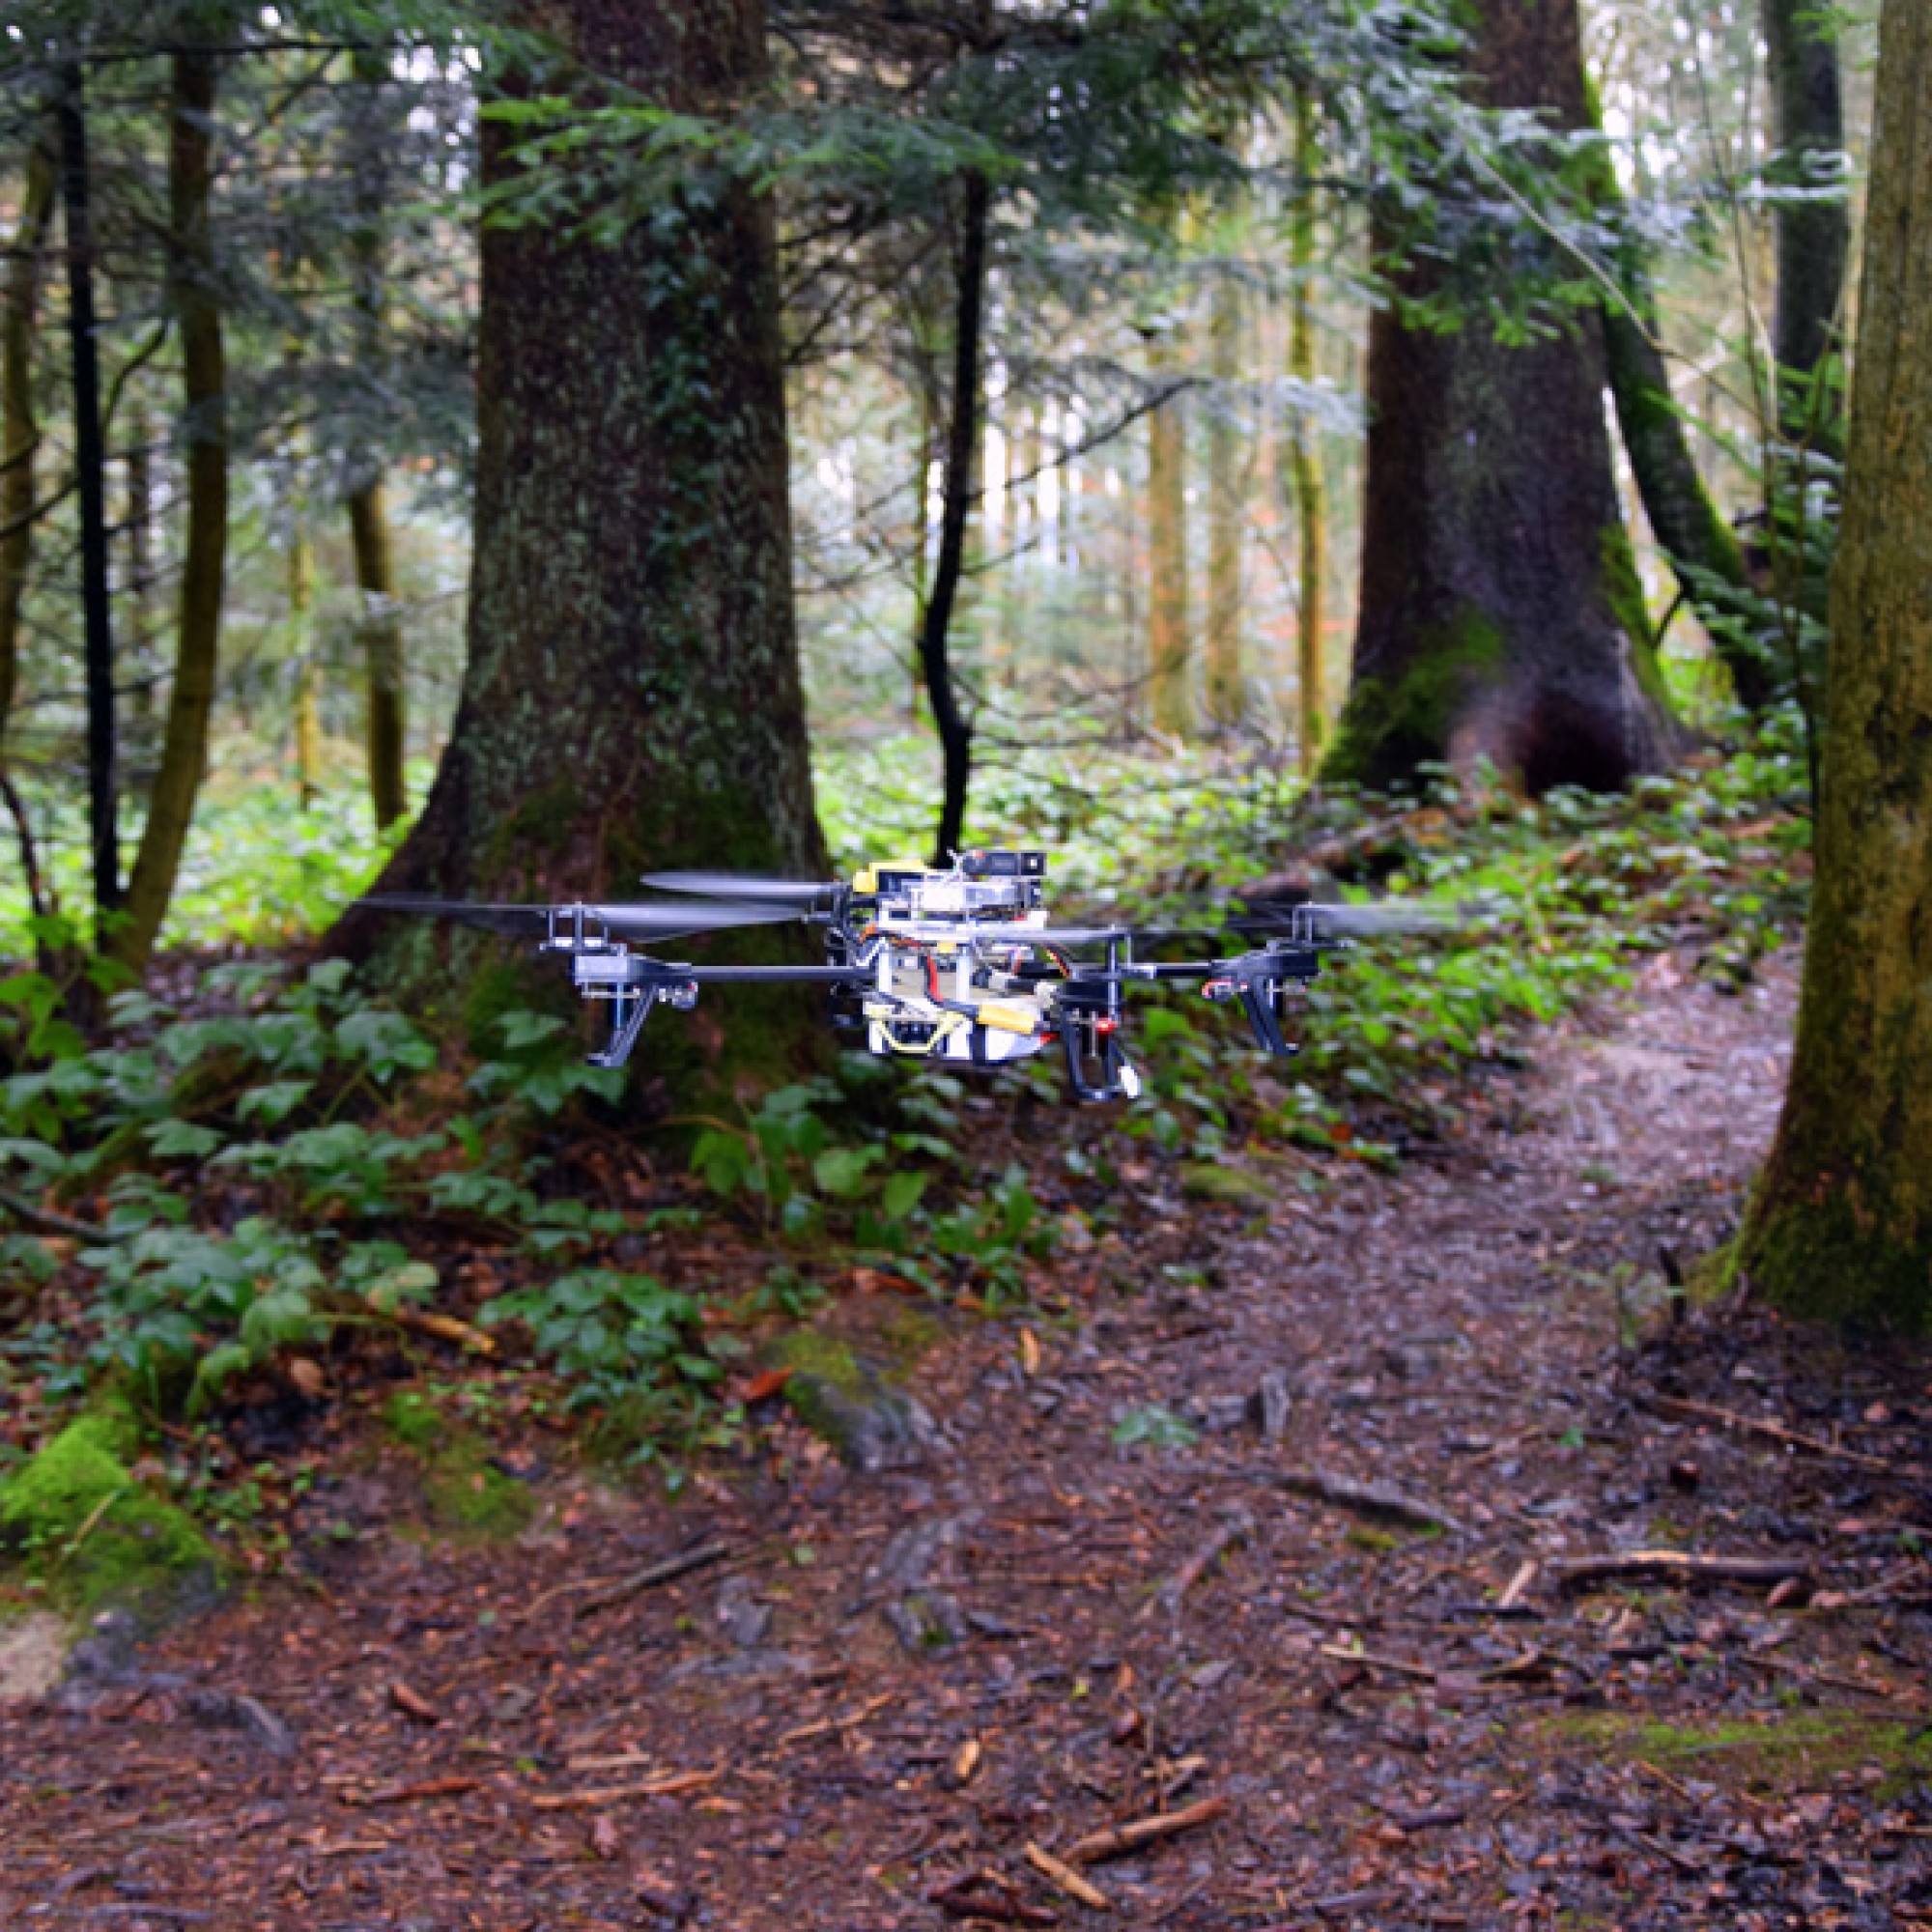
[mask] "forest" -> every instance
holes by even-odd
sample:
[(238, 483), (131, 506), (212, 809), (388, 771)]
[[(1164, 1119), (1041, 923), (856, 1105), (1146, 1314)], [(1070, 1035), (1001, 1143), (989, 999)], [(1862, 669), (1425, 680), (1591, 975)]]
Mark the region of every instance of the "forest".
[(1932, 0), (15, 0), (0, 43), (0, 1921), (126, 1928), (752, 1928), (1932, 1927)]

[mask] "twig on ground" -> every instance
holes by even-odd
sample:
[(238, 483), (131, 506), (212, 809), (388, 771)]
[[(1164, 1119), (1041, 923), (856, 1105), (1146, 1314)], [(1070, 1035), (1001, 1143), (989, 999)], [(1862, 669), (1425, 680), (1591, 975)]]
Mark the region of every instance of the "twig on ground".
[(1112, 1900), (1067, 1864), (1032, 1842), (1024, 1846), (1024, 1856), (1029, 1864), (1058, 1889), (1080, 1903), (1097, 1911), (1112, 1911)]
[(1214, 1821), (1229, 1809), (1225, 1797), (1210, 1797), (1176, 1811), (1157, 1814), (1094, 1833), (1066, 1849), (1065, 1861), (1076, 1865), (1093, 1863), (1130, 1853), (1146, 1845)]
[(1567, 1589), (1597, 1581), (1630, 1577), (1663, 1577), (1687, 1582), (1707, 1581), (1734, 1582), (1769, 1586), (1805, 1574), (1805, 1564), (1785, 1558), (1763, 1558), (1706, 1555), (1668, 1549), (1643, 1549), (1551, 1561), (1558, 1586)]
[(776, 1742), (779, 1747), (786, 1747), (857, 1727), (893, 1701), (896, 1693), (888, 1691), (841, 1717), (823, 1719), (795, 1727), (781, 1734)]
[(1889, 1705), (1907, 1715), (1921, 1718), (1932, 1716), (1932, 1708), (1894, 1688), (1867, 1683), (1828, 1670), (1809, 1668), (1760, 1653), (1747, 1653), (1747, 1661), (1767, 1673), (1785, 1677), (1804, 1685), (1837, 1690)]
[(1162, 1585), (1154, 1598), (1144, 1605), (1139, 1614), (1144, 1618), (1157, 1607), (1176, 1614), (1184, 1597), (1225, 1553), (1252, 1538), (1256, 1530), (1255, 1520), (1247, 1510), (1238, 1508), (1230, 1511), (1212, 1533)]
[(1530, 1608), (1524, 1600), (1539, 1575), (1539, 1563), (1534, 1559), (1525, 1559), (1491, 1607), (1497, 1614), (1523, 1614)]
[(391, 1681), (388, 1690), (389, 1701), (402, 1713), (419, 1723), (434, 1725), (440, 1721), (440, 1714), (432, 1703), (401, 1679)]
[(1428, 1682), (1435, 1682), (1440, 1673), (1434, 1667), (1342, 1644), (1325, 1643), (1319, 1646), (1320, 1654), (1331, 1660), (1379, 1669)]
[(1289, 1491), (1365, 1516), (1384, 1518), (1416, 1528), (1447, 1532), (1460, 1527), (1456, 1520), (1436, 1506), (1381, 1484), (1357, 1480), (1317, 1468), (1300, 1468), (1274, 1472), (1274, 1480)]
[(437, 1777), (365, 1791), (344, 1791), (338, 1794), (343, 1803), (357, 1806), (376, 1806), (464, 1795), (479, 1788), (484, 1780), (475, 1776), (457, 1775)]
[(978, 1869), (928, 1892), (926, 1899), (950, 1917), (983, 1919), (1025, 1926), (1047, 1927), (1059, 1924), (1058, 1915), (1021, 1899), (1012, 1884), (997, 1871)]
[(42, 1233), (95, 1243), (116, 1244), (123, 1236), (103, 1227), (72, 1218), (41, 1208), (29, 1200), (9, 1190), (0, 1190), (0, 1208), (32, 1228)]
[(731, 1553), (730, 1546), (721, 1541), (695, 1546), (622, 1578), (608, 1581), (582, 1579), (558, 1585), (534, 1599), (524, 1613), (526, 1621), (552, 1603), (580, 1592), (590, 1592), (577, 1607), (580, 1616), (611, 1606), (629, 1597), (720, 1561)]
[(1924, 1478), (1930, 1473), (1921, 1464), (1896, 1462), (1858, 1451), (1788, 1428), (1770, 1419), (1749, 1417), (1714, 1405), (1661, 1395), (1643, 1397), (1644, 1406), (1662, 1414), (1716, 1422), (1721, 1426), (1876, 1473)]
[(621, 1785), (588, 1788), (573, 1792), (533, 1795), (528, 1802), (532, 1809), (544, 1812), (594, 1808), (639, 1799), (677, 1795), (715, 1783), (723, 1774), (722, 1767), (711, 1771), (676, 1773)]
[(498, 1353), (498, 1343), (495, 1338), (460, 1319), (436, 1313), (398, 1307), (383, 1311), (384, 1319), (408, 1331), (457, 1344), (474, 1352), (493, 1358)]

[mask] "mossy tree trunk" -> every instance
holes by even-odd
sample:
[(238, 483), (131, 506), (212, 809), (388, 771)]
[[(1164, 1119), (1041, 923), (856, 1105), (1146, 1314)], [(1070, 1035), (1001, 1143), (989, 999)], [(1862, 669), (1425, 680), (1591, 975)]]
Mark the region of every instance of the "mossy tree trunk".
[(1932, 508), (1932, 366), (1922, 328), (1932, 306), (1932, 151), (1924, 104), (1932, 99), (1932, 9), (1922, 0), (1887, 0), (1882, 13), (1861, 290), (1842, 523), (1832, 585), (1832, 627), (1816, 870), (1794, 1062), (1778, 1134), (1740, 1242), (1740, 1261), (1762, 1291), (1788, 1310), (1838, 1318), (1875, 1315), (1923, 1328), (1932, 1319), (1932, 607), (1926, 597)]
[[(1558, 338), (1506, 347), (1478, 316), (1449, 335), (1407, 327), (1386, 307), (1372, 322), (1369, 362), (1370, 430), (1359, 617), (1350, 696), (1325, 770), (1335, 777), (1379, 785), (1407, 781), (1423, 761), (1490, 762), (1533, 792), (1564, 782), (1607, 789), (1666, 763), (1671, 743), (1635, 570), (1615, 493), (1602, 402), (1605, 380), (1602, 332), (1595, 315), (1582, 315)], [(1483, 0), (1470, 53), (1476, 93), (1492, 106), (1540, 109), (1570, 129), (1586, 123), (1576, 0)], [(1401, 271), (1402, 293), (1425, 298), (1438, 289), (1434, 270), (1420, 265)]]
[(1784, 441), (1835, 455), (1842, 440), (1834, 388), (1815, 384), (1810, 379), (1837, 343), (1839, 309), (1849, 250), (1850, 211), (1843, 184), (1845, 158), (1836, 17), (1833, 9), (1814, 0), (1762, 0), (1775, 156), (1769, 172), (1791, 195), (1777, 204), (1775, 213), (1777, 281), (1773, 349), (1778, 383), (1776, 415)]
[(173, 56), (169, 176), (169, 295), (182, 350), (186, 513), (175, 661), (161, 753), (120, 924), (109, 942), (114, 956), (137, 971), (148, 962), (165, 916), (206, 767), (224, 596), (229, 494), (226, 377), (221, 298), (211, 222), (218, 56), (191, 49)]
[[(474, 544), (466, 672), (451, 737), (422, 813), (381, 879), (378, 891), (535, 901), (628, 895), (647, 867), (709, 865), (820, 877), (827, 863), (812, 802), (793, 614), (779, 298), (771, 211), (735, 181), (686, 193), (668, 185), (650, 219), (605, 242), (554, 224), (486, 225), (482, 237)], [(617, 10), (591, 0), (517, 11), (561, 40), (586, 107), (611, 90), (634, 91), (676, 113), (727, 108), (762, 76), (764, 21), (758, 0), (647, 0)], [(492, 999), (522, 996), (532, 983), (470, 934), (351, 912), (331, 942), (424, 1007), (486, 1017)], [(485, 185), (518, 172), (505, 127), (484, 124)]]
[(1215, 385), (1214, 405), (1208, 426), (1208, 545), (1204, 662), (1204, 706), (1212, 727), (1225, 733), (1239, 728), (1247, 707), (1241, 647), (1241, 572), (1246, 483), (1241, 436), (1236, 416), (1236, 394), (1241, 371), (1241, 305), (1236, 282), (1225, 273), (1216, 277), (1210, 296), (1208, 325), (1210, 372)]
[[(1167, 396), (1150, 412), (1148, 507), (1150, 564), (1149, 629), (1149, 722), (1156, 733), (1185, 742), (1194, 736), (1196, 717), (1192, 685), (1188, 603), (1187, 532), (1184, 468), (1185, 427), (1182, 399), (1178, 392)], [(1174, 365), (1171, 344), (1163, 331), (1151, 338), (1150, 370), (1155, 384), (1169, 384)]]
[[(1313, 777), (1325, 745), (1328, 725), (1324, 664), (1328, 539), (1327, 494), (1317, 429), (1304, 409), (1291, 408), (1286, 445), (1296, 533), (1297, 748), (1299, 767), (1305, 777)], [(1317, 373), (1312, 283), (1316, 263), (1316, 209), (1314, 182), (1319, 159), (1318, 109), (1306, 88), (1297, 90), (1294, 106), (1294, 152), (1297, 199), (1290, 219), (1292, 285), (1288, 364), (1290, 376), (1300, 384), (1313, 385)]]

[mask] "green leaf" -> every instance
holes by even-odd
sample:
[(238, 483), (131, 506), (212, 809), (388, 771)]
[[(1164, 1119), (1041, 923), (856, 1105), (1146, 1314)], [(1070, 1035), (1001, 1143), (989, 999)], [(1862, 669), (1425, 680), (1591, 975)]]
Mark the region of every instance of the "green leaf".
[(899, 1221), (911, 1212), (923, 1196), (928, 1183), (929, 1176), (923, 1173), (902, 1171), (894, 1174), (887, 1180), (878, 1204), (879, 1212), (887, 1221)]
[(859, 1148), (833, 1148), (818, 1155), (812, 1164), (813, 1180), (820, 1190), (838, 1199), (849, 1199), (857, 1195), (865, 1185), (868, 1171), (882, 1156), (882, 1150), (876, 1147)]

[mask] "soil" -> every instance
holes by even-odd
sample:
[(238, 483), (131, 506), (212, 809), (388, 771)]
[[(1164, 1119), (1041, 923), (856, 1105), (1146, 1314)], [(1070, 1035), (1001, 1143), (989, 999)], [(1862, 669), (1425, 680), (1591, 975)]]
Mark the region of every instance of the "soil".
[[(136, 1649), (118, 1625), (99, 1632), (54, 1692), (0, 1710), (0, 1923), (169, 1928), (928, 1928), (972, 1922), (1189, 1928), (1932, 1925), (1932, 1709), (1923, 1679), (1932, 1645), (1932, 1363), (1915, 1347), (1848, 1348), (1730, 1298), (1693, 1305), (1666, 1281), (1726, 1236), (1775, 1120), (1792, 1012), (1789, 965), (1725, 998), (1661, 957), (1631, 1003), (1543, 1035), (1530, 1068), (1470, 1100), (1460, 1133), (1400, 1169), (1270, 1168), (1271, 1207), (1186, 1200), (1170, 1166), (1140, 1171), (1125, 1246), (1074, 1259), (1032, 1313), (958, 1325), (919, 1357), (907, 1384), (937, 1426), (909, 1467), (855, 1472), (770, 1402), (742, 1444), (705, 1461), (678, 1500), (597, 1481), (536, 1436), (493, 1472), (527, 1486), (535, 1515), (510, 1541), (465, 1540), (423, 1526), (414, 1468), (400, 1445), (335, 1455), (302, 1505), (290, 1571)], [(1565, 1572), (1633, 1548), (1746, 1562), (1735, 1577)], [(853, 1332), (883, 1333), (899, 1299), (881, 1288)], [(1092, 1834), (1152, 1817), (1151, 1833), (1082, 1848)]]

